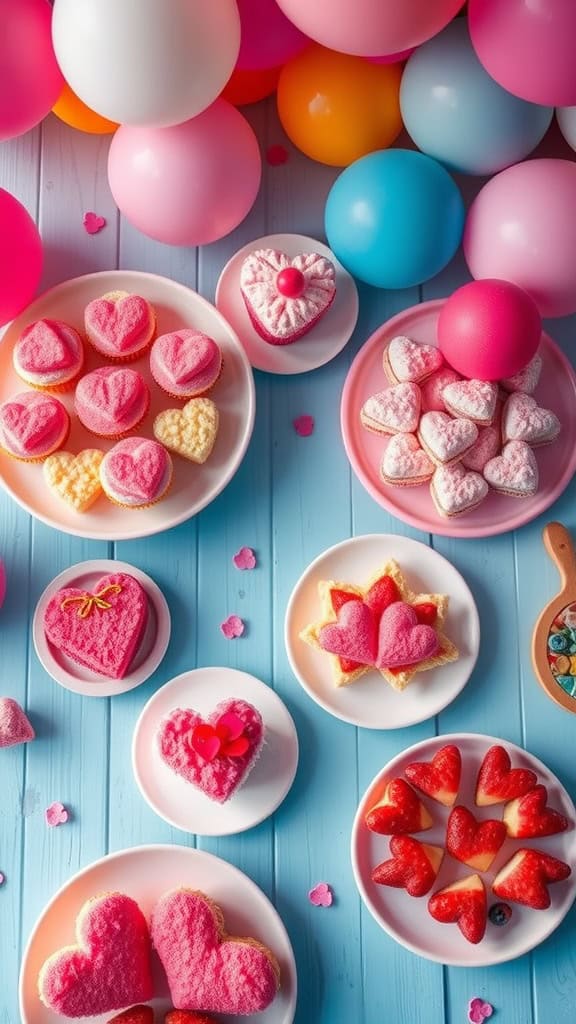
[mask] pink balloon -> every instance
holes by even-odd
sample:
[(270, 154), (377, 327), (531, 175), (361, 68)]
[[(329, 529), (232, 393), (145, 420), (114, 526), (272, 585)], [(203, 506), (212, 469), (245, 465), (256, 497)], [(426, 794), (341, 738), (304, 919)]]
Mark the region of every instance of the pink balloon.
[(464, 0), (277, 0), (279, 6), (293, 23), (309, 37), (329, 48), (342, 52), (362, 56), (375, 56), (398, 53), (418, 45), (441, 31), (463, 6)]
[(0, 326), (6, 324), (19, 314), (31, 301), (39, 284), (42, 268), (42, 244), (36, 225), (22, 204), (12, 194), (0, 188)]
[(474, 278), (499, 278), (515, 283), (529, 293), (535, 301), (543, 317), (557, 317), (576, 312), (576, 163), (558, 159), (535, 159), (515, 165), (500, 172), (483, 187), (472, 204), (466, 221), (463, 241), (464, 255)]
[(255, 70), (279, 67), (303, 50), (310, 41), (282, 12), (275, 0), (237, 0), (241, 22), (241, 45), (236, 67), (243, 70)]
[(576, 62), (574, 49), (576, 38), (576, 0), (561, 0), (530, 2), (526, 0), (469, 0), (469, 22), (471, 39), (479, 59), (492, 78), (511, 93), (531, 102), (551, 106), (576, 105)]
[(261, 160), (258, 144), (252, 128), (240, 112), (228, 102), (218, 98), (205, 112), (182, 124), (164, 128), (148, 128), (144, 126), (121, 126), (113, 137), (109, 152), (108, 173), (110, 187), (119, 209), (133, 225), (148, 236), (166, 244), (189, 246), (207, 244), (227, 235), (246, 217), (256, 198), (261, 180)]
[(375, 57), (374, 56), (365, 58), (372, 63), (379, 64), (389, 64), (402, 62), (408, 59), (414, 51), (415, 47), (396, 53)]
[(51, 32), (51, 8), (46, 0), (0, 0), (0, 141), (21, 135), (40, 122), (48, 114), (64, 87), (64, 80), (58, 66), (52, 45)]

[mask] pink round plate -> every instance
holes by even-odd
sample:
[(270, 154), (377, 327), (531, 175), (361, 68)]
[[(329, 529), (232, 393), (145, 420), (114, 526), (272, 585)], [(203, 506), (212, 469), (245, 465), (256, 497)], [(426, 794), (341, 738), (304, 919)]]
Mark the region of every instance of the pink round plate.
[(360, 422), (360, 410), (369, 396), (390, 386), (383, 368), (382, 358), (385, 347), (394, 336), (404, 335), (420, 343), (436, 345), (436, 324), (444, 300), (434, 300), (405, 310), (378, 328), (358, 352), (350, 368), (343, 389), (341, 404), (341, 425), (345, 449), (353, 470), (365, 488), (380, 505), (399, 519), (425, 532), (452, 537), (475, 538), (501, 534), (525, 525), (547, 510), (565, 490), (576, 470), (576, 374), (565, 356), (549, 336), (543, 333), (540, 350), (543, 360), (542, 374), (534, 396), (539, 404), (555, 412), (562, 423), (562, 433), (552, 444), (535, 450), (541, 478), (538, 492), (532, 497), (522, 499), (491, 493), (478, 508), (454, 518), (443, 518), (436, 510), (427, 484), (419, 487), (391, 487), (380, 476), (380, 462), (387, 442), (384, 438), (366, 430)]

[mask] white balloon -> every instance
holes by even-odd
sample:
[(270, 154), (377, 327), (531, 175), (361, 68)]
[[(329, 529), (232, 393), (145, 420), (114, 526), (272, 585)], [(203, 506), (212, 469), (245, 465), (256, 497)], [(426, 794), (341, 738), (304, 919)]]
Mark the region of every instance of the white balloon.
[(113, 121), (133, 125), (167, 126), (181, 123), (195, 116), (208, 107), (220, 93), (233, 71), (240, 47), (240, 22), (236, 0), (55, 0), (53, 11), (53, 44), (60, 67), (71, 89), (94, 111)]
[(560, 130), (565, 140), (573, 150), (576, 150), (576, 105), (569, 107), (556, 108), (556, 116)]

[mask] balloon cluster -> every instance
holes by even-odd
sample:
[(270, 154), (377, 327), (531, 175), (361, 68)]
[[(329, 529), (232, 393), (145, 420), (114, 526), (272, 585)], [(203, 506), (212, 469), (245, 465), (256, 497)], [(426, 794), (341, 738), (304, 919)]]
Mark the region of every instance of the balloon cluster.
[[(412, 287), (434, 276), (450, 261), (461, 243), (473, 277), (509, 280), (530, 294), (543, 315), (557, 316), (576, 311), (576, 165), (570, 160), (526, 160), (546, 134), (554, 113), (567, 143), (576, 150), (575, 0), (527, 4), (525, 0), (470, 0), (464, 12), (464, 0), (212, 0), (206, 4), (181, 0), (53, 0), (0, 0), (0, 141), (21, 134), (40, 122), (51, 110), (72, 128), (96, 134), (110, 133), (109, 184), (119, 208), (131, 223), (155, 240), (174, 245), (202, 245), (223, 237), (239, 224), (255, 202), (261, 179), (261, 156), (253, 130), (238, 108), (277, 93), (278, 115), (288, 137), (308, 158), (342, 169), (327, 197), (325, 220), (327, 239), (339, 260), (361, 280), (383, 288)], [(18, 286), (0, 284), (0, 319), (10, 314), (30, 288), (39, 262), (32, 257), (37, 243), (28, 227), (23, 233), (32, 249)], [(482, 187), (467, 216), (453, 173), (495, 176)], [(16, 199), (0, 194), (0, 242), (11, 237), (18, 219)], [(392, 148), (404, 128), (417, 148)]]

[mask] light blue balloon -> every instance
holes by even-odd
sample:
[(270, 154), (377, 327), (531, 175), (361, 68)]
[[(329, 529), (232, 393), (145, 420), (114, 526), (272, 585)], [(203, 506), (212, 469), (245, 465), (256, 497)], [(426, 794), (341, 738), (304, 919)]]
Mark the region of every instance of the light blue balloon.
[(482, 175), (492, 174), (524, 159), (540, 142), (551, 123), (553, 108), (540, 106), (513, 96), (494, 81), (483, 68), (473, 49), (465, 19), (456, 19), (438, 35), (418, 48), (408, 60), (401, 82), (400, 101), (402, 116), (406, 129), (418, 147), (453, 170), (469, 174)]
[(464, 222), (464, 206), (458, 187), (445, 169), (436, 161), (421, 153), (399, 149), (390, 149), (369, 154), (347, 167), (335, 181), (328, 196), (325, 212), (325, 229), (330, 247), (343, 265), (358, 279), (380, 288), (399, 289), (420, 284), (434, 276), (448, 264), (460, 244)]

